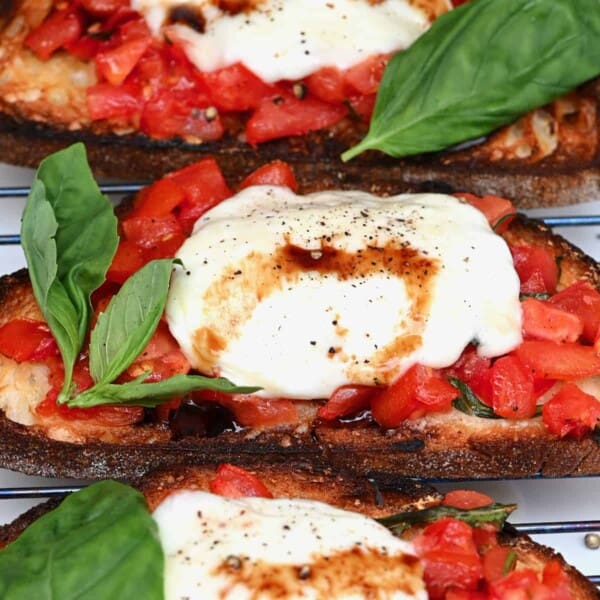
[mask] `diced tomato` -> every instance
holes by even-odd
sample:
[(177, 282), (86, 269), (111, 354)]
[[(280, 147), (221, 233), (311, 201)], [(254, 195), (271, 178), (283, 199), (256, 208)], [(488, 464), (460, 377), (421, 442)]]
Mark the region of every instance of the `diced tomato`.
[(466, 383), (482, 402), (489, 406), (492, 406), (492, 379), (491, 360), (478, 355), (476, 349), (472, 346), (468, 346), (456, 363), (446, 370), (447, 375), (457, 378)]
[(364, 95), (375, 94), (377, 91), (385, 69), (392, 55), (375, 55), (369, 57), (361, 62), (345, 71), (344, 78), (346, 85), (351, 87), (359, 93)]
[(151, 37), (134, 39), (118, 46), (107, 50), (98, 52), (95, 57), (96, 68), (98, 75), (105, 79), (111, 84), (117, 86), (121, 84), (131, 72), (141, 57), (146, 52), (152, 41)]
[(481, 197), (468, 193), (461, 193), (454, 194), (482, 212), (486, 217), (490, 225), (495, 228), (498, 233), (501, 233), (507, 229), (512, 219), (507, 217), (516, 214), (516, 209), (510, 200), (494, 195), (488, 195)]
[(275, 86), (265, 83), (240, 63), (235, 64), (215, 71), (203, 73), (203, 78), (214, 105), (221, 110), (230, 111), (243, 111), (256, 108), (264, 98), (273, 96), (276, 92)]
[(133, 242), (125, 240), (121, 240), (119, 244), (115, 255), (106, 275), (108, 281), (111, 282), (121, 284), (130, 276), (141, 268), (146, 262), (142, 253), (142, 249)]
[(59, 352), (57, 344), (46, 323), (24, 319), (14, 319), (0, 327), (0, 353), (19, 363), (25, 361), (40, 361), (52, 356), (58, 356)]
[(588, 281), (579, 281), (552, 296), (548, 301), (552, 305), (563, 310), (576, 315), (583, 321), (583, 332), (582, 337), (584, 342), (593, 343), (600, 328), (600, 294)]
[(536, 399), (534, 394), (533, 375), (530, 370), (525, 367), (515, 355), (509, 355), (497, 359), (492, 366), (492, 406), (495, 413), (500, 416), (510, 419), (524, 419), (532, 417), (536, 410)]
[(348, 100), (348, 102), (353, 111), (364, 121), (370, 121), (376, 102), (376, 94), (369, 95), (365, 95), (351, 96)]
[(472, 509), (487, 506), (493, 503), (493, 499), (483, 493), (471, 490), (454, 490), (446, 493), (442, 501), (443, 506), (444, 505), (450, 506), (461, 509)]
[(157, 244), (168, 240), (175, 237), (183, 241), (184, 237), (181, 225), (177, 218), (172, 214), (165, 214), (167, 215), (150, 217), (140, 216), (135, 216), (124, 219), (121, 223), (122, 228), (127, 240), (132, 241), (142, 248), (151, 248)]
[(483, 564), (484, 578), (489, 582), (493, 582), (501, 579), (507, 575), (514, 567), (514, 550), (508, 547), (497, 545), (488, 550), (483, 557)]
[(146, 372), (151, 373), (145, 382), (154, 382), (163, 380), (178, 374), (185, 374), (189, 372), (191, 367), (176, 341), (170, 333), (166, 323), (161, 321), (146, 347), (133, 362), (122, 376), (123, 380), (131, 380)]
[(413, 543), (417, 553), (424, 565), (424, 577), (429, 597), (433, 600), (443, 599), (446, 591), (449, 587), (470, 590), (476, 590), (479, 582), (483, 576), (483, 566), (475, 544), (473, 538), (472, 528), (467, 524), (458, 520), (446, 517), (428, 526), (418, 535), (414, 538)]
[(593, 348), (574, 343), (561, 343), (533, 340), (525, 340), (514, 352), (524, 365), (532, 369), (536, 378), (549, 379), (570, 380), (600, 374), (600, 357), (596, 355)]
[(421, 365), (414, 365), (407, 372), (386, 388), (377, 390), (371, 399), (371, 409), (373, 417), (382, 427), (396, 427), (403, 421), (413, 415), (418, 416), (426, 412), (450, 410), (452, 401), (460, 394), (453, 386), (441, 378), (440, 374), (432, 369)]
[(469, 2), (471, 0), (451, 0), (452, 4), (455, 8), (463, 4), (465, 4)]
[(554, 600), (553, 590), (546, 586), (539, 580), (538, 575), (533, 569), (526, 568), (513, 571), (501, 579), (489, 583), (488, 587), (490, 600)]
[(62, 9), (54, 12), (36, 28), (28, 34), (25, 40), (25, 45), (29, 47), (41, 60), (47, 60), (57, 50), (65, 46), (73, 43), (80, 38), (83, 32), (84, 24), (82, 16), (78, 11), (71, 8)]
[(487, 524), (473, 528), (473, 538), (480, 554), (482, 555), (491, 548), (498, 545), (498, 530), (494, 525), (488, 524)]
[(275, 160), (258, 168), (244, 179), (240, 185), (240, 189), (256, 185), (265, 185), (284, 186), (296, 192), (298, 188), (298, 184), (295, 177), (294, 173), (288, 163), (279, 160)]
[(376, 391), (375, 387), (356, 385), (345, 385), (336, 388), (324, 405), (319, 408), (318, 415), (321, 419), (328, 420), (332, 420), (351, 415), (369, 408), (371, 398)]
[(305, 84), (309, 92), (319, 99), (331, 103), (339, 103), (344, 102), (348, 95), (344, 78), (344, 72), (334, 67), (324, 67), (309, 76), (305, 79)]
[(263, 398), (251, 395), (228, 394), (209, 390), (204, 390), (193, 394), (195, 399), (203, 401), (214, 402), (228, 409), (234, 416), (236, 422), (245, 427), (261, 427), (297, 423), (299, 418), (298, 412), (294, 403), (290, 399), (276, 398)]
[(194, 222), (208, 210), (223, 200), (231, 196), (232, 192), (228, 187), (226, 182), (218, 165), (214, 159), (204, 159), (167, 176), (184, 191), (185, 199), (179, 206), (178, 217), (186, 232), (190, 232)]
[(108, 17), (120, 9), (129, 7), (129, 0), (78, 0), (79, 4), (90, 14), (97, 17)]
[(552, 559), (546, 563), (543, 570), (542, 579), (543, 584), (552, 590), (553, 596), (552, 595), (553, 600), (568, 600), (572, 597), (569, 578), (558, 559)]
[(128, 84), (116, 86), (106, 83), (101, 83), (87, 87), (86, 94), (86, 98), (87, 106), (90, 116), (94, 120), (107, 119), (119, 117), (127, 117), (139, 111), (142, 105), (139, 96), (139, 91), (135, 86)]
[(346, 116), (348, 110), (345, 105), (333, 105), (311, 97), (299, 99), (291, 95), (282, 95), (272, 98), (264, 99), (249, 119), (246, 125), (246, 138), (249, 143), (255, 144), (282, 137), (288, 137), (305, 134), (311, 131), (330, 127)]
[(130, 216), (141, 217), (162, 217), (170, 214), (172, 210), (184, 200), (185, 194), (182, 188), (171, 179), (167, 178), (162, 178), (151, 185), (144, 188), (137, 194), (134, 204), (134, 210)]
[(532, 246), (510, 246), (510, 250), (513, 257), (513, 262), (521, 283), (521, 293), (555, 293), (558, 278), (558, 267), (554, 256), (549, 250), (544, 247)]
[(72, 42), (65, 43), (64, 48), (71, 54), (80, 60), (88, 62), (95, 56), (100, 46), (100, 40), (94, 37), (88, 35), (84, 35)]
[(471, 590), (466, 590), (459, 588), (454, 588), (450, 587), (446, 592), (445, 596), (445, 600), (489, 600), (487, 594), (483, 592)]
[(576, 342), (583, 332), (583, 323), (581, 318), (577, 315), (555, 307), (547, 302), (540, 301), (534, 298), (526, 298), (521, 304), (523, 320), (522, 325), (523, 333), (525, 338), (560, 342)]
[(549, 431), (561, 437), (567, 436), (579, 439), (598, 425), (600, 418), (600, 401), (593, 396), (586, 393), (573, 383), (567, 383), (548, 401), (542, 407), (542, 419)]
[(229, 498), (256, 497), (269, 498), (273, 497), (271, 493), (261, 480), (255, 475), (239, 467), (229, 464), (222, 464), (217, 468), (216, 476), (209, 484), (209, 488), (212, 493)]

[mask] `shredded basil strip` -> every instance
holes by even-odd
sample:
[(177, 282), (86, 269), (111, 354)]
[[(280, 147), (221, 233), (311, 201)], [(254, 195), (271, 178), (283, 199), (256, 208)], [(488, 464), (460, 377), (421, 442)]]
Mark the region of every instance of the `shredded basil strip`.
[(460, 396), (452, 402), (454, 407), (464, 413), (482, 418), (495, 419), (500, 419), (501, 417), (495, 414), (491, 408), (483, 403), (466, 383), (457, 378), (450, 377), (449, 382), (460, 391)]
[(432, 523), (446, 517), (450, 517), (467, 523), (472, 526), (480, 526), (484, 524), (492, 524), (501, 528), (510, 514), (517, 508), (516, 504), (506, 505), (494, 503), (484, 507), (466, 510), (448, 506), (441, 505), (420, 510), (397, 514), (377, 519), (377, 521), (395, 533), (400, 534), (412, 526)]
[(21, 231), (22, 245), (26, 257), (35, 298), (58, 344), (65, 366), (65, 380), (58, 402), (65, 402), (70, 395), (73, 367), (87, 334), (91, 316), (90, 294), (103, 283), (118, 244), (117, 223), (111, 203), (101, 194), (88, 167), (84, 145), (76, 144), (46, 158), (37, 170), (23, 215)]
[(112, 600), (141, 597), (145, 600), (162, 600), (164, 584), (164, 556), (156, 524), (148, 510), (144, 496), (135, 489), (114, 481), (104, 481), (90, 486), (69, 496), (55, 509), (35, 521), (13, 542), (0, 552), (0, 597), (6, 600), (34, 599), (39, 600)]
[(437, 18), (428, 31), (406, 50), (395, 55), (384, 72), (368, 134), (360, 143), (343, 154), (341, 159), (348, 160), (369, 149), (379, 150), (397, 157), (439, 150), (464, 141), (480, 137), (532, 110), (549, 102), (600, 73), (600, 6), (597, 0), (473, 0)]

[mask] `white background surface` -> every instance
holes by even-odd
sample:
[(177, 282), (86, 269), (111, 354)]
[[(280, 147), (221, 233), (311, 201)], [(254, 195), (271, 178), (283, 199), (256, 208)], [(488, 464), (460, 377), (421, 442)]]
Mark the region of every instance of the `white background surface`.
[[(520, 504), (510, 520), (514, 523), (560, 521), (600, 521), (600, 477), (574, 479), (478, 482), (474, 483), (444, 484), (437, 486), (443, 491), (454, 488), (475, 488), (487, 493), (500, 502)], [(559, 549), (568, 561), (588, 575), (600, 575), (600, 550), (586, 549), (583, 533), (533, 536), (539, 541)], [(600, 227), (564, 228), (558, 231), (578, 245), (589, 254), (600, 260)], [(18, 234), (20, 216), (25, 199), (0, 198), (0, 234)], [(55, 485), (63, 482), (36, 477), (30, 477), (0, 469), (0, 487)], [(0, 246), (0, 273), (9, 273), (25, 265), (20, 246)], [(31, 179), (32, 171), (0, 164), (0, 186), (28, 185)], [(529, 211), (533, 215), (600, 214), (600, 201), (568, 208)], [(32, 505), (32, 501), (0, 500), (0, 522), (7, 522)]]

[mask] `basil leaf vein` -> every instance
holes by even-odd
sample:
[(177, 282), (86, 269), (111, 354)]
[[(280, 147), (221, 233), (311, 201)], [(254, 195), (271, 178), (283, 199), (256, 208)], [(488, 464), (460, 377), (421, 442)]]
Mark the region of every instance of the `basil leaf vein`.
[(66, 498), (59, 507), (43, 516), (27, 528), (17, 539), (0, 552), (0, 597), (6, 600), (20, 600), (24, 598), (74, 600), (109, 600), (138, 597), (151, 600), (163, 599), (164, 557), (156, 525), (149, 512), (143, 494), (116, 481), (104, 481), (90, 486)]
[(439, 150), (463, 141), (477, 138), (556, 98), (600, 73), (600, 11), (596, 0), (474, 0), (441, 16), (410, 48), (395, 55), (384, 72), (368, 134), (360, 143), (343, 154), (342, 159), (347, 161), (367, 149), (375, 149), (397, 157)]
[(173, 260), (163, 259), (150, 262), (127, 279), (119, 291), (111, 300), (105, 312), (101, 313), (90, 339), (90, 372), (95, 382), (99, 384), (109, 383), (118, 377), (144, 349), (157, 327), (165, 307)]

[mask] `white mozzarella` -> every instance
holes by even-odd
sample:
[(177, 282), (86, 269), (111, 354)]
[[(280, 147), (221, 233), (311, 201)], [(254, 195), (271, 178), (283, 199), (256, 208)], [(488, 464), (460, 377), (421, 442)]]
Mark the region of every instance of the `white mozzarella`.
[(154, 512), (165, 557), (165, 596), (167, 600), (183, 598), (195, 599), (218, 598), (242, 600), (248, 598), (333, 598), (356, 599), (373, 597), (373, 590), (377, 589), (377, 598), (388, 599), (426, 598), (421, 569), (409, 543), (397, 538), (375, 521), (359, 514), (335, 508), (317, 501), (255, 498), (229, 499), (198, 491), (182, 491), (169, 496)]
[(430, 26), (428, 16), (406, 0), (384, 0), (376, 3), (370, 0), (269, 0), (239, 2), (240, 7), (247, 9), (234, 14), (220, 9), (220, 3), (213, 0), (132, 0), (132, 7), (144, 14), (151, 27), (156, 33), (167, 20), (171, 9), (183, 5), (199, 12), (204, 22), (204, 32), (199, 32), (186, 25), (176, 24), (168, 27), (168, 37), (181, 43), (188, 57), (200, 70), (208, 72), (240, 62), (266, 82), (300, 79), (327, 65), (345, 69), (374, 54), (390, 53), (407, 47)]
[(480, 355), (501, 356), (521, 342), (521, 316), (518, 279), (507, 244), (491, 230), (483, 214), (454, 197), (441, 195), (403, 195), (384, 199), (362, 192), (322, 192), (300, 197), (283, 187), (260, 186), (248, 188), (207, 212), (196, 224), (193, 233), (177, 254), (185, 266), (174, 273), (167, 304), (168, 325), (191, 364), (203, 373), (223, 375), (239, 385), (262, 386), (262, 395), (304, 399), (328, 397), (338, 386), (346, 384), (388, 384), (416, 363), (441, 369), (454, 363), (469, 342), (477, 339)]

